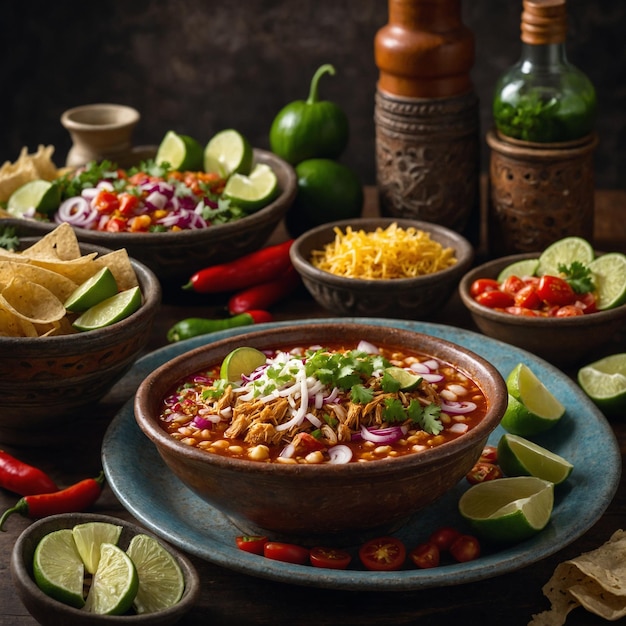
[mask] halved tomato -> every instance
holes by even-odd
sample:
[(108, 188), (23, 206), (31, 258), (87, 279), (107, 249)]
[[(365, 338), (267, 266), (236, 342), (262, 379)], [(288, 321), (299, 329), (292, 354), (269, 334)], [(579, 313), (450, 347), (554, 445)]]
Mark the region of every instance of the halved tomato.
[(313, 566), (322, 568), (337, 569), (346, 569), (351, 561), (352, 557), (348, 551), (336, 548), (320, 547), (313, 547), (310, 551), (310, 561)]
[(375, 571), (392, 571), (400, 569), (404, 564), (406, 556), (406, 550), (404, 544), (398, 538), (386, 536), (373, 539), (363, 544), (359, 550), (359, 557), (362, 563), (367, 569)]

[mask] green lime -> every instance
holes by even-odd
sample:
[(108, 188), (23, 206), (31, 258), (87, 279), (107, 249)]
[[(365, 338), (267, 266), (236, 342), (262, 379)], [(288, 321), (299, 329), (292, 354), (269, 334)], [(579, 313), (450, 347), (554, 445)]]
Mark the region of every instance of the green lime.
[(100, 558), (100, 548), (103, 543), (117, 544), (122, 530), (121, 526), (116, 525), (104, 522), (89, 522), (74, 526), (72, 530), (75, 543), (79, 554), (85, 566), (85, 570), (90, 574), (94, 574), (97, 569)]
[(590, 243), (581, 237), (572, 236), (561, 239), (548, 246), (539, 257), (539, 265), (537, 271), (537, 275), (559, 275), (559, 265), (570, 266), (575, 260), (585, 265), (589, 265), (595, 256), (594, 250)]
[(517, 261), (502, 269), (497, 278), (498, 283), (504, 282), (508, 277), (513, 276), (521, 278), (534, 276), (539, 265), (539, 258), (535, 259), (525, 259)]
[(616, 307), (626, 302), (626, 255), (619, 253), (609, 253), (600, 256), (588, 264), (588, 266), (592, 274), (597, 293), (597, 298), (596, 305), (599, 310), (604, 310)]
[(133, 605), (138, 614), (151, 613), (169, 608), (177, 603), (183, 595), (185, 584), (183, 573), (175, 558), (157, 541), (148, 535), (136, 535), (130, 542), (127, 552), (137, 569), (139, 580), (139, 587)]
[(11, 214), (17, 217), (21, 217), (26, 213), (34, 209), (38, 213), (46, 214), (56, 210), (59, 206), (61, 197), (60, 193), (60, 189), (57, 184), (44, 180), (34, 180), (26, 183), (14, 191), (7, 201), (7, 211)]
[(279, 188), (277, 178), (270, 166), (260, 163), (255, 166), (249, 176), (237, 173), (230, 176), (224, 188), (223, 197), (230, 200), (233, 204), (249, 212), (255, 211), (268, 204), (277, 196)]
[(220, 378), (233, 382), (240, 381), (242, 375), (248, 375), (253, 372), (256, 368), (266, 363), (267, 358), (264, 353), (254, 348), (248, 347), (238, 347), (229, 353), (225, 358), (221, 365), (220, 374)]
[(248, 140), (238, 131), (232, 129), (228, 129), (220, 132), (210, 139), (204, 150), (204, 171), (209, 172), (214, 172), (225, 178), (235, 173), (246, 175), (251, 172), (253, 161), (253, 150)]
[(118, 288), (117, 283), (112, 273), (108, 267), (104, 267), (77, 288), (68, 298), (64, 304), (65, 308), (72, 312), (83, 312), (102, 301), (114, 295), (118, 292)]
[(566, 480), (570, 475), (573, 469), (573, 465), (562, 457), (533, 442), (513, 434), (504, 434), (498, 444), (498, 463), (506, 476), (532, 476), (558, 484)]
[(102, 301), (84, 312), (73, 322), (73, 326), (77, 329), (83, 331), (92, 330), (108, 326), (121, 320), (129, 316), (140, 308), (142, 301), (142, 295), (139, 285), (130, 289), (122, 291), (109, 298)]
[(406, 369), (399, 367), (394, 366), (385, 368), (384, 373), (390, 376), (400, 384), (400, 390), (405, 391), (409, 391), (414, 389), (419, 385), (422, 380), (422, 377), (413, 373)]
[(136, 568), (130, 557), (118, 546), (108, 543), (102, 543), (100, 551), (100, 560), (85, 602), (85, 610), (95, 614), (118, 615), (124, 614), (131, 608), (138, 590), (139, 582)]
[(503, 478), (480, 483), (471, 487), (461, 496), (458, 506), (460, 514), (467, 520), (477, 534), (486, 540), (498, 543), (509, 543), (518, 542), (533, 536), (545, 528), (550, 520), (554, 502), (554, 486), (552, 482), (529, 476)]
[(626, 411), (626, 353), (618, 353), (603, 358), (579, 369), (577, 377), (579, 385), (588, 396), (600, 409), (609, 414), (616, 415)]
[(182, 135), (170, 130), (167, 132), (158, 148), (155, 161), (159, 165), (167, 162), (174, 170), (183, 171), (200, 171), (203, 167), (203, 150), (201, 145), (193, 138), (186, 135)]
[(565, 408), (560, 402), (525, 364), (519, 363), (510, 373), (506, 380), (509, 395), (507, 408), (501, 422), (502, 427), (509, 432), (523, 436), (531, 436), (547, 430), (555, 425), (561, 419), (565, 412)]
[(73, 607), (81, 608), (85, 603), (83, 596), (84, 570), (84, 565), (74, 541), (72, 530), (68, 528), (51, 532), (42, 538), (35, 549), (33, 561), (33, 573), (35, 581), (41, 590), (47, 595)]
[(290, 234), (295, 237), (312, 228), (329, 222), (360, 217), (364, 199), (362, 183), (354, 171), (345, 165), (330, 159), (308, 159), (296, 165), (297, 183), (297, 192), (296, 197), (286, 216), (286, 226)]

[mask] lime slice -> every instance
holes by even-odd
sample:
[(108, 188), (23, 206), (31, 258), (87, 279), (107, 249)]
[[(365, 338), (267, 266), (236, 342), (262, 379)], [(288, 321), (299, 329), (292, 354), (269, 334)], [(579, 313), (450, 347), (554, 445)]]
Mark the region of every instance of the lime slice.
[(104, 522), (91, 522), (76, 525), (72, 530), (75, 543), (79, 554), (85, 566), (86, 571), (91, 574), (96, 573), (100, 559), (100, 548), (103, 543), (117, 544), (122, 530), (121, 526), (116, 525)]
[(136, 535), (130, 542), (127, 552), (137, 569), (139, 580), (139, 587), (133, 606), (138, 614), (151, 613), (166, 609), (178, 603), (184, 593), (185, 583), (183, 573), (175, 558), (157, 541), (148, 535)]
[(569, 461), (539, 445), (524, 438), (511, 434), (504, 434), (498, 444), (498, 463), (506, 476), (533, 476), (559, 485), (568, 478), (573, 470), (573, 466)]
[(254, 348), (248, 347), (240, 347), (235, 349), (227, 355), (222, 363), (219, 376), (223, 379), (234, 382), (240, 381), (242, 375), (248, 375), (253, 372), (256, 368), (266, 363), (267, 358), (264, 353)]
[(596, 305), (599, 310), (604, 310), (616, 307), (626, 302), (626, 255), (619, 253), (609, 253), (601, 256), (590, 262), (588, 266), (592, 274), (597, 293), (597, 298)]
[(613, 416), (626, 410), (626, 354), (620, 353), (608, 356), (583, 367), (578, 372), (577, 379), (582, 389), (599, 408)]
[(567, 237), (555, 242), (546, 248), (539, 258), (539, 265), (537, 269), (537, 275), (559, 275), (559, 265), (564, 265), (569, 266), (572, 262), (577, 261), (585, 265), (589, 265), (595, 256), (594, 250), (590, 243), (584, 239), (579, 237)]
[(554, 501), (554, 484), (536, 477), (521, 476), (498, 479), (477, 484), (469, 488), (461, 497), (458, 505), (460, 514), (467, 520), (477, 534), (486, 540), (498, 543), (509, 543), (518, 542), (533, 536), (545, 528), (551, 517)]
[(35, 581), (41, 590), (47, 595), (73, 607), (81, 608), (85, 602), (83, 597), (84, 565), (76, 547), (71, 529), (62, 529), (48, 534), (41, 539), (34, 552), (33, 565), (33, 573)]
[(130, 557), (121, 549), (115, 545), (104, 542), (101, 546), (101, 553), (98, 568), (94, 575), (84, 607), (86, 611), (97, 614), (118, 615), (123, 614), (130, 609), (138, 590), (138, 576), (136, 568)]
[(60, 190), (59, 186), (51, 182), (43, 180), (34, 180), (26, 183), (14, 191), (7, 201), (7, 211), (11, 214), (17, 217), (21, 217), (26, 213), (34, 209), (36, 212), (46, 214), (57, 209), (60, 203)]
[(391, 367), (385, 368), (384, 372), (390, 376), (400, 384), (400, 390), (405, 391), (409, 391), (414, 389), (419, 385), (422, 380), (422, 377), (409, 371), (406, 369), (399, 367), (393, 366)]
[(224, 188), (223, 196), (231, 201), (232, 203), (249, 212), (256, 210), (268, 204), (276, 197), (278, 190), (278, 183), (276, 175), (272, 169), (266, 164), (257, 164), (249, 176), (238, 174), (233, 174), (228, 180)]
[(539, 258), (535, 259), (524, 259), (513, 263), (502, 269), (497, 278), (497, 282), (504, 282), (509, 276), (516, 276), (521, 278), (534, 276), (537, 271), (539, 264)]
[(561, 419), (565, 412), (565, 408), (561, 403), (545, 386), (525, 364), (519, 363), (510, 373), (506, 381), (509, 396), (507, 408), (501, 422), (502, 427), (509, 432), (523, 436), (531, 436), (547, 430), (555, 425)]
[(173, 131), (168, 131), (159, 146), (156, 154), (155, 161), (158, 165), (168, 163), (174, 170), (183, 171), (200, 171), (203, 167), (203, 151), (202, 147), (196, 140), (189, 136), (177, 134)]
[(97, 329), (110, 325), (127, 317), (140, 308), (142, 300), (140, 287), (138, 286), (122, 291), (90, 308), (81, 315), (74, 321), (73, 326), (79, 330), (84, 331)]
[(232, 129), (227, 129), (216, 134), (207, 144), (204, 150), (204, 171), (209, 172), (215, 172), (225, 178), (235, 173), (247, 175), (251, 171), (253, 158), (253, 150), (247, 139), (237, 131)]
[(114, 295), (118, 292), (118, 288), (117, 283), (112, 273), (108, 267), (104, 267), (82, 284), (68, 297), (64, 304), (65, 308), (72, 312), (83, 312), (102, 301)]

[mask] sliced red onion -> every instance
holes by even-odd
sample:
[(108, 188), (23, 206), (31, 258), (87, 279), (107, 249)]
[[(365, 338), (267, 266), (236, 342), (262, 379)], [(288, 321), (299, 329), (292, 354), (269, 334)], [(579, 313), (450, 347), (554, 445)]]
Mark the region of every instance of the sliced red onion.
[(295, 453), (295, 447), (292, 443), (288, 443), (279, 454), (279, 457), (286, 458), (292, 458)]
[(332, 447), (328, 449), (329, 459), (330, 457), (329, 463), (334, 464), (343, 464), (347, 463), (351, 460), (352, 456), (352, 450), (348, 446), (341, 444)]
[(193, 420), (194, 425), (201, 429), (209, 429), (213, 427), (213, 421), (199, 415), (196, 415)]
[(61, 204), (54, 219), (58, 222), (66, 222), (72, 225), (85, 228), (92, 226), (96, 221), (98, 217), (98, 211), (92, 208), (89, 202), (81, 196), (77, 196), (66, 200)]
[(440, 374), (430, 373), (426, 373), (421, 375), (424, 380), (430, 383), (435, 383), (440, 382), (444, 380), (444, 376)]
[(364, 440), (376, 443), (392, 443), (403, 437), (406, 432), (405, 428), (398, 426), (394, 426), (381, 429), (369, 429), (364, 426), (361, 426), (360, 437)]
[(441, 406), (442, 411), (453, 414), (463, 414), (471, 412), (476, 410), (477, 406), (474, 402), (468, 401), (452, 402), (448, 402), (442, 401)]
[(431, 370), (435, 370), (439, 368), (439, 362), (434, 359), (429, 359), (429, 360), (422, 362)]
[(410, 365), (409, 368), (410, 369), (414, 372), (420, 374), (427, 374), (431, 372), (430, 368), (426, 365), (423, 363), (419, 362), (415, 362)]
[(369, 354), (379, 354), (380, 351), (378, 347), (371, 343), (365, 340), (361, 340), (358, 344), (357, 349), (359, 351), (365, 352)]
[(146, 205), (150, 208), (154, 210), (159, 210), (164, 209), (168, 201), (168, 197), (160, 192), (158, 191), (154, 191), (146, 197), (144, 201)]

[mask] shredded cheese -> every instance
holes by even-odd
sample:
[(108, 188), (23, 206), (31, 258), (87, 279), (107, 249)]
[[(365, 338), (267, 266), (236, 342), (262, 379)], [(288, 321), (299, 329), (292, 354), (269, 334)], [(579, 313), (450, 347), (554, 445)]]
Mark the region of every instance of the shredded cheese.
[(379, 228), (372, 232), (356, 231), (348, 226), (344, 234), (338, 227), (334, 229), (335, 239), (321, 250), (313, 250), (311, 258), (312, 264), (317, 268), (339, 276), (371, 280), (381, 280), (416, 277), (430, 274), (453, 266), (457, 261), (452, 248), (444, 248), (440, 243), (433, 241), (427, 232), (411, 227), (403, 229), (394, 222), (385, 229)]

